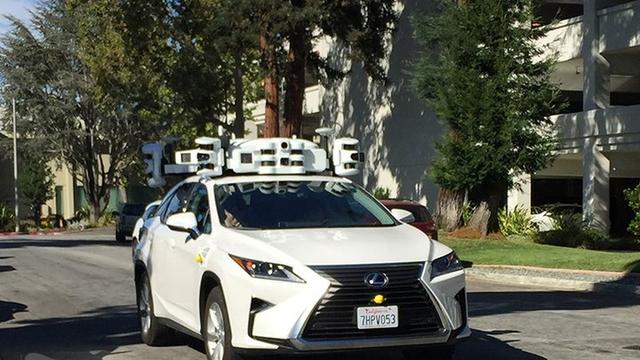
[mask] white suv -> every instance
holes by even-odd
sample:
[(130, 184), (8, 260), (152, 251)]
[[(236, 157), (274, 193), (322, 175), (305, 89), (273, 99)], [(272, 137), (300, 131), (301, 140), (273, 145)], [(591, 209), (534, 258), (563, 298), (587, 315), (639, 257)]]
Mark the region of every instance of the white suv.
[(401, 348), (408, 358), (425, 357), (424, 350), (450, 359), (456, 340), (469, 336), (464, 270), (452, 250), (399, 220), (411, 221), (411, 216), (400, 210), (390, 212), (364, 190), (346, 178), (320, 175), (246, 175), (217, 177), (194, 176), (178, 184), (167, 194), (153, 217), (146, 220), (134, 254), (137, 294), (143, 341), (150, 345), (161, 344), (171, 327), (204, 340), (207, 359), (228, 360), (255, 353), (299, 353), (382, 348)]

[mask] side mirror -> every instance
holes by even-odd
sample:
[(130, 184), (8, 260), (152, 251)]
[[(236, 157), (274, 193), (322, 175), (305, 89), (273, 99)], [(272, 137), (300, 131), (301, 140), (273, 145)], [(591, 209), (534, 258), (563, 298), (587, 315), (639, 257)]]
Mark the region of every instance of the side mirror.
[(192, 239), (199, 238), (200, 234), (197, 228), (197, 220), (194, 213), (190, 212), (186, 212), (182, 213), (179, 213), (169, 216), (166, 222), (167, 226), (172, 230), (180, 232), (184, 232), (189, 233)]
[(391, 209), (391, 214), (398, 220), (405, 223), (411, 223), (415, 222), (415, 218), (411, 212), (403, 209), (393, 208), (395, 209)]

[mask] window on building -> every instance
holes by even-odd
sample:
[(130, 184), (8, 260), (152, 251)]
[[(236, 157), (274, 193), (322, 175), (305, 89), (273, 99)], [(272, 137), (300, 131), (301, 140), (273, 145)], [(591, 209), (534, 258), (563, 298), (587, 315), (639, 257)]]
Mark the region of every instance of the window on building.
[(556, 21), (564, 20), (584, 15), (583, 14), (583, 5), (579, 3), (567, 3), (567, 1), (557, 1), (550, 0), (546, 1), (543, 1), (535, 11), (536, 20), (532, 24), (532, 26), (536, 27), (548, 25)]

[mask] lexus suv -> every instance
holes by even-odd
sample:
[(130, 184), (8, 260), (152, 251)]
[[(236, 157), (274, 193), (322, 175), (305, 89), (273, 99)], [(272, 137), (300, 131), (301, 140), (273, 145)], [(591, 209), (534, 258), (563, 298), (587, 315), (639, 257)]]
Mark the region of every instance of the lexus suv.
[(421, 231), (400, 221), (412, 217), (408, 211), (399, 209), (389, 211), (363, 189), (346, 178), (321, 175), (234, 175), (218, 177), (196, 176), (184, 180), (167, 193), (152, 217), (145, 220), (138, 244), (134, 251), (135, 275), (142, 338), (147, 345), (161, 345), (174, 329), (204, 340), (207, 359), (227, 360), (249, 355), (383, 349), (401, 349), (407, 358), (451, 358), (457, 340), (469, 336), (464, 269), (453, 251), (440, 243), (433, 241)]

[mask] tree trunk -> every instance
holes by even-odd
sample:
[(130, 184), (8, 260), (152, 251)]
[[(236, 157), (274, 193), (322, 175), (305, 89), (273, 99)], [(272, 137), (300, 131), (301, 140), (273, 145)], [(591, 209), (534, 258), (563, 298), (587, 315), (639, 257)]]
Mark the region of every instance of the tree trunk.
[(457, 191), (445, 188), (440, 188), (438, 195), (437, 210), (437, 217), (439, 226), (444, 230), (448, 232), (452, 231), (458, 228), (460, 225), (462, 215), (462, 211), (464, 199), (464, 192), (460, 191)]
[(286, 88), (285, 107), (283, 133), (283, 137), (302, 136), (303, 107), (305, 88), (306, 50), (305, 42), (306, 32), (304, 26), (298, 26), (290, 35), (289, 44), (288, 61), (287, 65), (288, 69), (286, 81)]
[(35, 205), (32, 209), (33, 218), (36, 228), (40, 228), (41, 224), (41, 205), (39, 206)]
[(89, 221), (91, 225), (96, 225), (98, 221), (99, 216), (100, 218), (101, 208), (99, 202), (99, 200), (96, 204), (94, 201), (90, 201), (89, 208)]
[(242, 57), (242, 49), (236, 49), (234, 56), (234, 79), (235, 97), (234, 102), (235, 112), (234, 129), (233, 131), (237, 138), (242, 138), (245, 134), (244, 100), (243, 70)]
[(268, 41), (273, 40), (268, 38), (267, 30), (263, 30), (260, 35), (260, 47), (262, 54), (264, 65), (266, 71), (264, 81), (265, 103), (265, 120), (263, 132), (263, 137), (279, 137), (279, 110), (278, 67), (275, 46)]
[(486, 236), (487, 234), (500, 231), (499, 227), (498, 214), (500, 207), (504, 205), (506, 196), (507, 189), (506, 185), (500, 184), (490, 185), (492, 186), (483, 187), (476, 192), (474, 199), (477, 205), (470, 221), (467, 227), (479, 231), (482, 236)]

